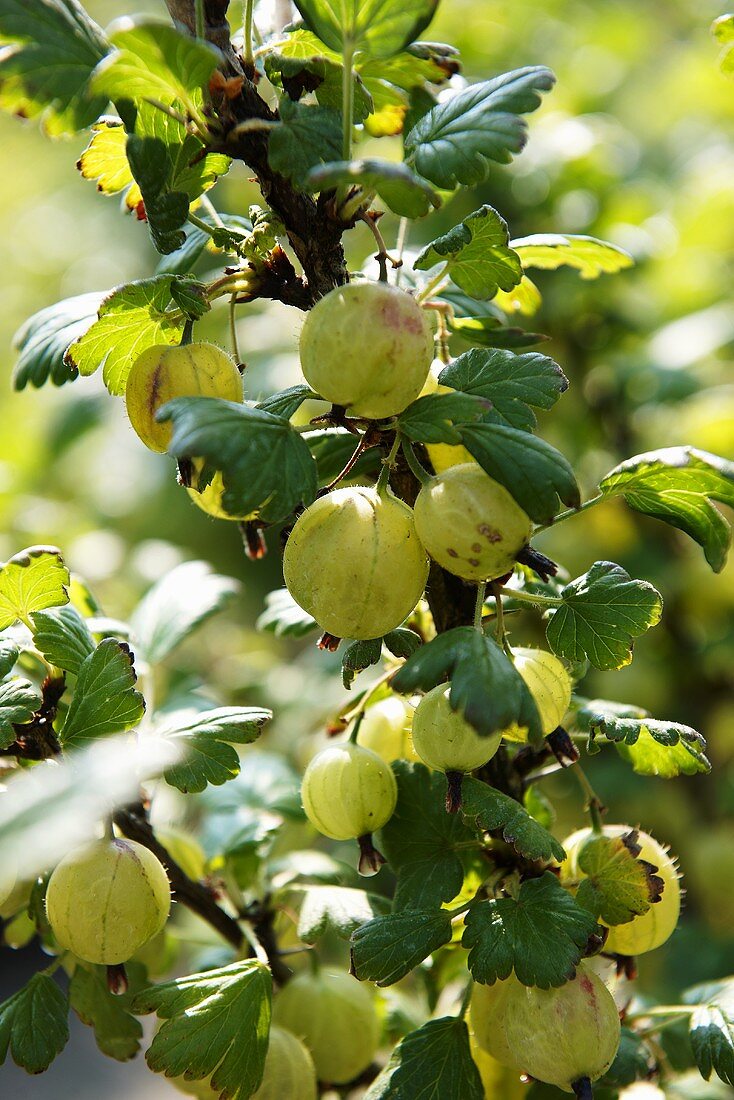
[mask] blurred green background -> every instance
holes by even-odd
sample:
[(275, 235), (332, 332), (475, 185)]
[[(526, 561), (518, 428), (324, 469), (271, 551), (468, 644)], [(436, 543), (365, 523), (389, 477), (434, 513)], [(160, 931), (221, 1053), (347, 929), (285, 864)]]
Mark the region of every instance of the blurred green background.
[[(637, 263), (633, 270), (587, 284), (570, 271), (537, 275), (545, 300), (538, 315), (517, 322), (553, 337), (546, 346), (572, 381), (570, 390), (539, 430), (574, 462), (586, 494), (592, 495), (600, 476), (623, 458), (654, 448), (689, 443), (734, 459), (734, 309), (731, 298), (734, 233), (734, 85), (720, 74), (709, 24), (727, 8), (712, 0), (446, 0), (427, 36), (459, 46), (468, 78), (477, 79), (526, 64), (549, 64), (559, 84), (530, 122), (530, 145), (509, 169), (495, 168), (488, 183), (411, 228), (408, 247), (419, 247), (485, 201), (494, 204), (508, 220), (513, 237), (546, 230), (598, 235), (630, 250)], [(267, 703), (277, 712), (265, 745), (300, 762), (313, 735), (344, 698), (334, 659), (254, 631), (265, 593), (280, 584), (278, 545), (260, 566), (246, 563), (236, 525), (207, 519), (177, 486), (170, 459), (146, 452), (126, 423), (123, 401), (106, 396), (99, 378), (13, 393), (11, 336), (28, 315), (58, 299), (152, 274), (158, 261), (145, 228), (81, 179), (75, 167), (84, 140), (50, 144), (34, 126), (0, 118), (3, 157), (0, 212), (4, 309), (0, 314), (0, 559), (34, 542), (59, 545), (72, 569), (86, 577), (107, 613), (124, 618), (147, 585), (179, 561), (201, 556), (243, 582), (243, 594), (227, 617), (215, 621), (183, 651), (180, 672), (208, 680), (221, 702)], [(589, 675), (583, 693), (638, 703), (657, 716), (691, 724), (707, 736), (713, 775), (667, 781), (636, 777), (611, 748), (589, 762), (589, 772), (613, 819), (642, 825), (678, 852), (689, 893), (684, 919), (672, 941), (641, 964), (641, 984), (669, 998), (685, 985), (734, 970), (734, 563), (715, 577), (699, 549), (684, 537), (611, 503), (571, 521), (538, 543), (575, 577), (595, 560), (610, 559), (657, 585), (666, 600), (662, 624), (639, 643), (633, 664), (620, 673)], [(259, 305), (239, 311), (238, 334), (250, 398), (298, 381), (297, 340), (300, 317), (282, 305)], [(211, 195), (221, 210), (245, 214), (257, 195), (239, 164)], [(558, 807), (560, 835), (581, 821), (576, 785), (560, 778), (547, 786)], [(374, 242), (362, 227), (347, 237), (351, 267), (361, 267)], [(227, 343), (225, 308), (211, 313), (196, 333)], [(101, 25), (140, 6), (93, 1), (88, 8)], [(16, 1096), (41, 1096), (49, 1085), (1, 1072)], [(532, 617), (513, 623), (513, 641), (541, 640)], [(389, 246), (396, 240), (397, 220), (387, 215), (381, 225)], [(72, 1095), (71, 1086), (58, 1076), (54, 1096)], [(114, 1080), (127, 1081), (128, 1067), (109, 1066)], [(259, 15), (266, 24), (272, 5), (260, 4)]]

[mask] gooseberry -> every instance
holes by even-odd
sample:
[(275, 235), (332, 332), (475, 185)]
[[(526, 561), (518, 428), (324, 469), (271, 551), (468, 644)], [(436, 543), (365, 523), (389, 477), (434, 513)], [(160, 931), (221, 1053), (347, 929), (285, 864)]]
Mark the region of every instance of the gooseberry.
[(368, 989), (348, 974), (302, 972), (287, 983), (274, 1000), (273, 1021), (302, 1039), (311, 1052), (319, 1081), (342, 1085), (352, 1080), (366, 1069), (372, 1061), (378, 1045), (379, 1025), (372, 997)]
[(370, 706), (365, 712), (357, 734), (357, 744), (376, 752), (388, 764), (397, 759), (415, 761), (419, 759), (413, 745), (411, 733), (413, 717), (413, 707), (406, 701), (395, 695), (391, 695)]
[(513, 570), (518, 553), (528, 544), (531, 532), (531, 522), (506, 489), (492, 479), (475, 463), (464, 463), (452, 467), (429, 479), (419, 492), (415, 505), (415, 524), (418, 536), (432, 558), (446, 570), (466, 580), (477, 581), (497, 578)]
[(369, 418), (385, 418), (402, 412), (419, 394), (428, 374), (433, 346), (433, 337), (426, 315), (414, 298), (401, 289), (379, 282), (357, 282), (333, 289), (316, 304), (307, 316), (300, 336), (300, 358), (305, 379), (324, 399), (346, 408), (351, 415)]
[(49, 880), (46, 896), (46, 911), (51, 928), (58, 944), (86, 962), (109, 965), (123, 963), (164, 926), (170, 912), (171, 892), (165, 869), (155, 855), (137, 842), (125, 839), (89, 843), (68, 853), (55, 868)]
[(271, 1026), (263, 1078), (260, 1086), (253, 1096), (251, 1100), (316, 1100), (317, 1092), (316, 1073), (312, 1056), (304, 1044), (291, 1032), (277, 1026)]
[(468, 773), (488, 762), (495, 755), (501, 740), (501, 732), (483, 737), (466, 721), (462, 714), (452, 709), (449, 700), (449, 687), (442, 683), (424, 695), (416, 709), (413, 720), (413, 743), (416, 752), (428, 766), (446, 772)]
[(379, 492), (375, 488), (350, 487), (336, 490), (318, 499), (304, 511), (293, 528), (284, 553), (283, 570), (286, 586), (297, 603), (318, 622), (323, 629), (334, 636), (361, 639), (378, 638), (398, 626), (414, 609), (423, 592), (428, 574), (428, 560), (416, 534), (412, 510), (389, 491)]
[(365, 836), (382, 827), (392, 817), (397, 801), (397, 784), (391, 768), (380, 756), (368, 749), (350, 742), (328, 745), (311, 760), (304, 774), (301, 790), (302, 800), (307, 817), (322, 834), (336, 840), (356, 839)]
[(482, 1018), (481, 1009), (472, 1004), (472, 1022), (477, 1040), (498, 1060), (517, 1067), (538, 1080), (570, 1092), (581, 1081), (595, 1081), (607, 1071), (617, 1052), (621, 1031), (618, 1011), (613, 998), (600, 978), (580, 963), (575, 977), (561, 987), (546, 989), (523, 986), (513, 974), (503, 983), (507, 990), (495, 993), (495, 1009), (491, 1018)]
[[(550, 652), (532, 648), (517, 647), (512, 650), (512, 657), (516, 669), (524, 681), (534, 700), (539, 714), (543, 735), (550, 735), (562, 722), (571, 702), (572, 684), (567, 669), (560, 659)], [(527, 741), (527, 729), (514, 724), (503, 731), (503, 736), (510, 741)]]
[(156, 345), (145, 350), (133, 363), (127, 379), (125, 397), (128, 416), (135, 432), (149, 449), (162, 453), (167, 450), (172, 434), (171, 422), (158, 423), (155, 418), (158, 408), (172, 399), (191, 396), (212, 397), (240, 403), (243, 399), (242, 380), (236, 364), (221, 348), (208, 343), (193, 343), (180, 346)]
[[(610, 927), (609, 934), (604, 948), (605, 952), (627, 956), (635, 956), (655, 949), (667, 941), (677, 926), (680, 912), (681, 892), (678, 871), (667, 850), (649, 834), (638, 830), (636, 842), (640, 849), (638, 857), (658, 868), (654, 873), (663, 880), (664, 886), (659, 900), (651, 905), (647, 912), (634, 917), (630, 922)], [(560, 867), (561, 881), (565, 883), (577, 881), (584, 876), (578, 865), (578, 858), (583, 846), (594, 834), (589, 827), (574, 833), (563, 842), (567, 857)], [(629, 825), (603, 825), (603, 835), (607, 837), (620, 837), (633, 831)]]

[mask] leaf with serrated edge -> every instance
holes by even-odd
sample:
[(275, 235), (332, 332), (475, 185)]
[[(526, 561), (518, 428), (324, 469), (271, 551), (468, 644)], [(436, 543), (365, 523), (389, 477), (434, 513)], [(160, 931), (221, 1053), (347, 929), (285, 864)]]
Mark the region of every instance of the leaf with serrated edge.
[(404, 1037), (393, 1052), (386, 1067), (365, 1093), (364, 1100), (444, 1100), (455, 1097), (464, 1100), (483, 1100), (485, 1094), (479, 1072), (471, 1054), (467, 1024), (462, 1018), (444, 1017), (430, 1021)]
[(307, 179), (310, 170), (321, 164), (334, 161), (341, 153), (341, 119), (338, 112), (329, 108), (303, 105), (284, 98), (281, 103), (279, 123), (271, 130), (268, 143), (268, 162), (272, 169), (292, 181), (300, 190), (308, 186)]
[(734, 463), (716, 455), (687, 446), (663, 449), (634, 456), (613, 469), (601, 480), (600, 489), (605, 496), (621, 495), (633, 509), (669, 524), (685, 532), (703, 548), (707, 562), (716, 573), (723, 569), (731, 540), (730, 524), (712, 502), (719, 502), (734, 508)]
[(622, 925), (648, 912), (653, 903), (657, 903), (663, 894), (664, 880), (654, 873), (659, 869), (647, 861), (639, 859), (640, 849), (637, 831), (631, 830), (621, 837), (591, 836), (583, 845), (577, 855), (578, 866), (585, 876), (576, 893), (577, 902), (608, 925)]
[(98, 120), (92, 128), (92, 135), (87, 146), (83, 151), (77, 163), (77, 167), (83, 179), (95, 182), (98, 190), (105, 195), (114, 195), (125, 190), (125, 205), (128, 210), (134, 210), (142, 198), (139, 188), (135, 183), (126, 154), (126, 145), (127, 135), (121, 120), (115, 117), (103, 117)]
[(508, 291), (518, 284), (522, 276), (522, 268), (518, 257), (508, 246), (509, 235), (506, 223), (493, 207), (485, 205), (469, 215), (458, 225), (425, 247), (414, 262), (415, 270), (428, 270), (443, 261), (448, 263), (448, 271), (454, 283), (476, 300), (490, 300), (500, 289)]
[(133, 612), (130, 620), (131, 634), (136, 653), (150, 664), (157, 664), (170, 654), (179, 644), (212, 615), (218, 613), (239, 592), (240, 584), (232, 578), (215, 574), (207, 563), (202, 561), (184, 562), (161, 577), (148, 591)]
[(146, 1054), (146, 1061), (152, 1070), (174, 1077), (183, 1076), (192, 1082), (210, 1078), (214, 1092), (225, 1091), (232, 1100), (245, 1100), (258, 1088), (262, 1078), (269, 1033), (271, 1010), (271, 977), (267, 966), (252, 958), (202, 973), (188, 975), (143, 991), (134, 999), (134, 1012), (140, 1013), (156, 1012), (163, 1022)]
[(5, 639), (0, 639), (0, 678), (3, 678), (11, 672), (18, 658), (20, 650), (19, 646), (13, 642)]
[(645, 710), (601, 700), (586, 701), (575, 713), (574, 720), (576, 727), (590, 734), (589, 752), (598, 751), (597, 735), (601, 736), (614, 743), (622, 756), (630, 762), (637, 773), (672, 778), (682, 774), (708, 773), (712, 767), (705, 754), (706, 742), (702, 735), (694, 729), (679, 723), (653, 719)]
[(33, 637), (37, 648), (51, 664), (76, 675), (85, 659), (92, 653), (95, 647), (95, 642), (85, 621), (78, 611), (70, 603), (65, 606), (33, 613), (32, 618), (34, 626)]
[(573, 661), (589, 660), (596, 668), (603, 670), (617, 669), (629, 664), (632, 659), (633, 640), (658, 623), (662, 613), (662, 597), (649, 582), (632, 579), (622, 567), (610, 562), (596, 562), (587, 573), (565, 586), (561, 593), (563, 604), (550, 610), (546, 634), (554, 652)]
[(41, 695), (37, 687), (28, 680), (20, 678), (13, 678), (0, 685), (0, 748), (7, 748), (15, 742), (17, 735), (14, 725), (28, 722), (41, 704)]
[(49, 380), (58, 387), (78, 377), (77, 368), (65, 362), (65, 352), (71, 343), (81, 338), (96, 320), (98, 308), (106, 295), (95, 292), (69, 298), (41, 310), (33, 315), (18, 329), (13, 338), (13, 347), (17, 350), (18, 355), (13, 374), (13, 387), (21, 392), (28, 384), (38, 389)]
[(348, 940), (356, 929), (378, 916), (386, 914), (389, 910), (390, 904), (387, 899), (362, 890), (334, 885), (310, 885), (303, 887), (303, 898), (300, 909), (297, 934), (302, 943), (313, 944), (329, 931), (333, 931), (342, 939)]
[(75, 691), (59, 736), (64, 748), (77, 747), (90, 741), (124, 731), (134, 726), (142, 717), (145, 707), (143, 697), (135, 688), (136, 679), (132, 655), (128, 646), (113, 639), (105, 639), (83, 662), (79, 669)]
[(573, 977), (589, 938), (597, 927), (596, 918), (579, 906), (551, 872), (545, 872), (541, 877), (523, 881), (517, 898), (507, 897), (482, 902), (470, 910), (465, 919), (466, 927), (461, 943), (469, 950), (468, 965), (476, 981), (492, 984), (497, 980), (507, 978), (513, 970), (520, 983), (545, 989), (562, 985)]
[(250, 744), (258, 738), (264, 725), (272, 716), (271, 712), (260, 708), (224, 707), (173, 720), (157, 729), (156, 733), (170, 741), (180, 749), (180, 760), (165, 771), (164, 777), (169, 784), (186, 793), (203, 791), (208, 784), (219, 785), (237, 776), (240, 771), (240, 758), (233, 744)]
[(485, 420), (505, 423), (511, 427), (532, 432), (538, 423), (532, 407), (550, 410), (568, 386), (568, 381), (560, 367), (550, 357), (536, 353), (515, 354), (508, 350), (473, 349), (461, 355), (441, 371), (439, 382), (456, 390), (480, 396), (491, 402), (491, 410), (485, 414)]
[(377, 843), (398, 879), (393, 908), (414, 910), (435, 907), (454, 898), (461, 888), (464, 876), (457, 845), (473, 839), (474, 835), (458, 816), (445, 813), (446, 779), (442, 774), (429, 772), (423, 765), (397, 761), (393, 765), (398, 784), (398, 802), (393, 816), (380, 832)]
[(399, 912), (377, 917), (355, 930), (351, 938), (351, 971), (360, 981), (371, 980), (381, 987), (388, 986), (398, 982), (430, 955), (452, 939), (451, 916), (444, 910), (421, 911), (413, 909), (406, 912)]
[(348, 646), (342, 658), (342, 679), (345, 688), (349, 689), (357, 674), (367, 668), (379, 662), (382, 650), (382, 638), (362, 641), (356, 641)]
[(453, 424), (470, 422), (488, 414), (491, 405), (484, 397), (458, 393), (435, 393), (420, 397), (413, 402), (399, 415), (398, 426), (402, 434), (415, 442), (459, 444), (462, 438)]
[(289, 420), (294, 415), (306, 400), (323, 400), (306, 384), (297, 384), (285, 390), (279, 391), (264, 399), (258, 403), (257, 408)]
[(96, 65), (109, 48), (102, 31), (76, 0), (4, 0), (0, 12), (0, 41), (11, 44), (0, 54), (0, 107), (27, 118), (40, 115), (45, 130), (51, 135), (70, 134), (88, 127), (105, 109), (107, 99), (90, 88), (90, 78)]
[(561, 453), (542, 439), (501, 423), (479, 423), (461, 427), (462, 443), (490, 477), (502, 484), (531, 519), (540, 524), (549, 524), (559, 510), (559, 500), (572, 509), (580, 505), (580, 493), (572, 467)]
[(554, 270), (562, 266), (568, 266), (578, 271), (584, 280), (596, 279), (602, 274), (613, 274), (632, 266), (634, 262), (630, 254), (620, 247), (593, 237), (581, 235), (536, 234), (511, 241), (511, 246), (519, 255), (524, 269), (530, 267), (547, 270)]
[(689, 1033), (697, 1066), (703, 1078), (709, 1080), (713, 1072), (728, 1085), (734, 1086), (734, 978), (728, 978), (718, 982), (706, 983), (692, 987), (685, 992), (682, 999), (684, 1004), (697, 1006), (689, 1018)]
[(560, 863), (566, 857), (562, 845), (516, 801), (485, 783), (470, 777), (465, 777), (462, 786), (462, 800), (461, 813), (470, 824), (486, 832), (499, 831), (506, 842), (527, 859), (548, 862), (554, 859)]
[(406, 161), (425, 178), (442, 188), (453, 189), (457, 184), (476, 185), (488, 177), (491, 162), (506, 164), (524, 147), (527, 137), (527, 126), (521, 115), (534, 111), (540, 105), (541, 93), (551, 89), (555, 81), (553, 74), (545, 67), (530, 67), (503, 74), (489, 81), (472, 85), (428, 111), (405, 137)]
[(180, 344), (186, 318), (179, 310), (169, 310), (171, 283), (175, 276), (166, 274), (126, 284), (111, 291), (100, 305), (97, 319), (85, 333), (69, 345), (65, 355), (65, 362), (73, 364), (83, 376), (92, 375), (99, 367), (103, 367), (103, 379), (110, 393), (118, 396), (124, 394), (127, 376), (134, 361), (147, 348), (160, 344), (170, 346)]
[(168, 106), (181, 105), (194, 117), (198, 116), (203, 100), (203, 90), (207, 88), (210, 77), (222, 59), (221, 52), (209, 43), (192, 38), (171, 25), (145, 17), (131, 18), (123, 17), (110, 27), (109, 38), (116, 49), (99, 64), (92, 79), (92, 86), (95, 92), (107, 95), (110, 100), (156, 100)]
[(67, 588), (70, 582), (68, 570), (64, 564), (59, 550), (51, 546), (33, 546), (18, 553), (0, 565), (0, 631), (20, 620), (32, 627), (30, 616), (35, 612), (67, 603), (69, 598)]
[(125, 965), (129, 989), (122, 995), (112, 994), (108, 988), (105, 967), (88, 966), (78, 963), (71, 979), (69, 991), (70, 1005), (84, 1023), (93, 1028), (97, 1044), (102, 1053), (119, 1061), (127, 1061), (138, 1053), (143, 1032), (141, 1024), (129, 1011), (132, 996), (142, 985), (144, 971), (140, 963), (129, 962)]
[(67, 998), (51, 977), (41, 972), (31, 977), (25, 986), (0, 1005), (0, 1064), (4, 1063), (9, 1051), (15, 1063), (30, 1073), (36, 1074), (45, 1071), (54, 1059), (63, 1049), (69, 1037)]
[(503, 730), (514, 723), (527, 728), (529, 739), (536, 743), (542, 740), (542, 730), (535, 701), (513, 663), (493, 639), (469, 627), (458, 627), (439, 635), (413, 654), (391, 680), (394, 690), (403, 693), (411, 693), (419, 689), (427, 691), (449, 678), (451, 682), (449, 699), (452, 709), (459, 712), (480, 734), (489, 735)]
[(255, 513), (266, 523), (284, 519), (300, 503), (307, 505), (313, 500), (317, 486), (317, 468), (306, 442), (287, 420), (258, 409), (215, 398), (179, 398), (164, 405), (156, 417), (159, 421), (173, 421), (173, 433), (168, 452), (179, 458), (199, 457), (209, 460), (221, 471), (224, 490), (221, 503), (234, 514)]

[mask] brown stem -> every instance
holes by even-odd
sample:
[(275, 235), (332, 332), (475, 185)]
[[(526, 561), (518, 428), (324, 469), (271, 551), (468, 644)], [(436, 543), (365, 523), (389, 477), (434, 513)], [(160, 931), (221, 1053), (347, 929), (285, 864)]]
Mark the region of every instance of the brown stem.
[(115, 811), (113, 821), (124, 835), (148, 848), (159, 859), (166, 869), (174, 893), (178, 900), (206, 921), (237, 951), (241, 950), (245, 940), (244, 934), (237, 921), (223, 910), (215, 901), (210, 890), (205, 885), (191, 880), (156, 837), (141, 802)]

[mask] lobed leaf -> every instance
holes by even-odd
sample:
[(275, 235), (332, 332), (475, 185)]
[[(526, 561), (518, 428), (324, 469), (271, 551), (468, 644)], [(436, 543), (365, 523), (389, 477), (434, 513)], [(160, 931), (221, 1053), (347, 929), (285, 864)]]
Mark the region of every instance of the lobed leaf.
[(632, 659), (633, 640), (658, 623), (662, 614), (662, 597), (649, 582), (632, 579), (622, 567), (610, 562), (595, 562), (587, 573), (566, 585), (561, 591), (562, 605), (549, 611), (547, 638), (554, 652), (573, 661), (589, 660), (596, 668), (603, 670), (617, 669), (629, 664)]
[(545, 872), (541, 877), (523, 881), (517, 896), (489, 900), (471, 908), (466, 917), (462, 944), (469, 949), (469, 967), (476, 981), (492, 984), (497, 980), (508, 978), (513, 970), (520, 983), (545, 989), (562, 985), (572, 978), (589, 939), (597, 927), (596, 919), (579, 905), (551, 872)]
[(73, 605), (69, 604), (65, 606), (33, 613), (32, 618), (34, 627), (33, 636), (36, 647), (52, 665), (77, 675), (85, 659), (90, 656), (95, 647), (95, 641), (84, 619)]
[(270, 132), (268, 143), (268, 161), (272, 170), (291, 180), (297, 189), (310, 188), (310, 171), (318, 166), (339, 159), (342, 147), (342, 130), (340, 113), (330, 108), (294, 103), (286, 97), (282, 99), (279, 108), (280, 120)]
[(59, 550), (50, 546), (32, 546), (18, 553), (0, 565), (0, 631), (21, 620), (30, 626), (30, 617), (34, 612), (67, 603), (69, 598), (67, 588), (70, 582), (68, 570), (64, 564)]
[(45, 308), (30, 317), (13, 336), (13, 345), (18, 354), (13, 374), (13, 385), (16, 390), (23, 390), (28, 384), (38, 389), (49, 380), (58, 387), (78, 377), (78, 371), (74, 364), (66, 362), (65, 353), (70, 344), (81, 338), (94, 322), (105, 295), (95, 292), (72, 297)]
[(556, 362), (549, 357), (536, 353), (516, 354), (506, 350), (487, 350), (475, 348), (462, 354), (440, 372), (439, 383), (468, 394), (475, 394), (491, 402), (492, 409), (484, 415), (484, 419), (526, 431), (535, 431), (537, 420), (532, 408), (551, 409), (568, 387), (568, 380)]
[(382, 987), (397, 983), (430, 955), (452, 939), (451, 916), (444, 910), (421, 911), (412, 909), (406, 912), (398, 912), (374, 918), (354, 931), (351, 938), (351, 971), (360, 981), (369, 980)]
[(453, 282), (474, 299), (484, 300), (493, 298), (500, 289), (507, 291), (518, 284), (522, 276), (522, 269), (519, 258), (508, 245), (509, 235), (506, 223), (493, 207), (486, 204), (468, 216), (459, 224), (425, 247), (414, 262), (414, 269), (425, 271), (444, 261)]
[(473, 186), (484, 181), (489, 174), (491, 162), (506, 164), (524, 147), (527, 137), (526, 122), (519, 116), (534, 111), (540, 105), (542, 93), (550, 90), (555, 82), (553, 74), (545, 67), (528, 67), (503, 74), (491, 80), (472, 85), (436, 106), (421, 118), (405, 138), (406, 161), (426, 179), (442, 188), (452, 189), (458, 185)]
[(555, 270), (563, 265), (578, 270), (583, 280), (597, 279), (601, 274), (612, 274), (633, 266), (634, 262), (629, 253), (617, 246), (590, 236), (552, 234), (533, 234), (513, 241), (510, 246), (519, 254), (524, 270), (530, 267), (547, 270)]
[(68, 1018), (68, 999), (50, 976), (41, 972), (33, 975), (24, 987), (0, 1005), (0, 1064), (4, 1063), (9, 1051), (15, 1063), (29, 1073), (35, 1074), (45, 1071), (54, 1059), (64, 1048), (69, 1037)]
[(462, 441), (460, 431), (453, 425), (457, 423), (464, 424), (490, 414), (491, 407), (489, 402), (481, 396), (458, 393), (434, 393), (420, 397), (411, 403), (398, 417), (398, 427), (402, 434), (416, 442), (458, 444)]
[(468, 1029), (465, 1020), (455, 1017), (444, 1017), (429, 1021), (421, 1027), (405, 1036), (394, 1050), (386, 1067), (365, 1093), (365, 1100), (417, 1100), (421, 1098), (440, 1098), (459, 1097), (463, 1100), (483, 1100), (485, 1093), (479, 1072), (471, 1054)]
[(179, 760), (165, 771), (164, 776), (167, 782), (184, 793), (203, 791), (208, 784), (220, 785), (240, 773), (240, 759), (233, 744), (250, 744), (258, 738), (264, 725), (272, 716), (271, 712), (262, 708), (224, 707), (170, 720), (156, 730), (158, 735), (173, 743), (179, 750)]
[(578, 866), (585, 876), (576, 893), (578, 903), (607, 925), (622, 925), (648, 912), (653, 904), (660, 900), (665, 882), (654, 873), (659, 869), (647, 861), (639, 859), (640, 850), (637, 831), (631, 830), (623, 836), (591, 836), (583, 845), (578, 854)]
[(114, 995), (108, 990), (106, 968), (99, 966), (88, 966), (78, 963), (73, 973), (69, 988), (70, 1005), (84, 1023), (93, 1028), (97, 1045), (102, 1053), (119, 1061), (129, 1061), (139, 1052), (143, 1033), (141, 1024), (130, 1011), (132, 998), (142, 984), (143, 967), (133, 961), (127, 963), (125, 967), (130, 990), (120, 995)]
[(731, 540), (730, 524), (712, 502), (716, 501), (734, 508), (734, 463), (718, 456), (687, 446), (657, 450), (635, 456), (617, 466), (602, 479), (599, 487), (605, 496), (621, 495), (633, 509), (682, 530), (702, 546), (708, 563), (715, 573), (723, 570)]
[(485, 783), (471, 777), (465, 777), (462, 784), (462, 800), (461, 813), (468, 824), (485, 832), (501, 832), (502, 838), (521, 855), (530, 860), (548, 862), (552, 860), (562, 862), (566, 856), (563, 847), (520, 803)]
[(691, 987), (683, 996), (684, 1003), (696, 1006), (689, 1019), (689, 1034), (696, 1063), (701, 1074), (708, 1081), (713, 1072), (728, 1085), (734, 1086), (734, 979), (729, 978), (720, 982), (708, 983)]
[(142, 695), (135, 688), (136, 678), (131, 651), (127, 645), (109, 637), (102, 641), (91, 654), (86, 657), (79, 668), (75, 690), (59, 735), (63, 748), (68, 749), (130, 729), (139, 721), (146, 709)]

